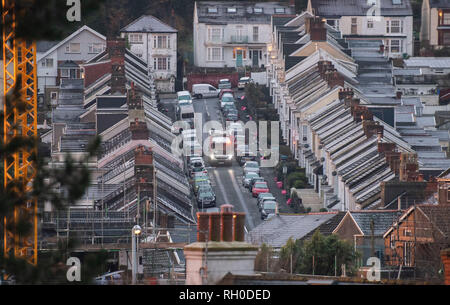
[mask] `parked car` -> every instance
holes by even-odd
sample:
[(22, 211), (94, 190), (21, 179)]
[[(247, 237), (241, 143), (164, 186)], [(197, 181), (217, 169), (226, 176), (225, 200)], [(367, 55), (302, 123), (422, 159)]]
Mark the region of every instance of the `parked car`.
[(244, 89), (246, 85), (247, 84), (253, 82), (253, 80), (249, 77), (241, 77), (239, 80), (238, 85), (238, 89)]
[(242, 183), (244, 187), (249, 188), (252, 177), (253, 178), (259, 177), (259, 175), (253, 172), (251, 172), (247, 173), (247, 174), (243, 176), (243, 181)]
[(222, 109), (223, 116), (226, 116), (227, 114), (230, 110), (233, 111), (237, 111), (237, 110), (234, 104), (225, 104), (223, 108)]
[(219, 98), (220, 100), (222, 96), (226, 93), (231, 94), (235, 99), (235, 94), (233, 90), (231, 89), (221, 89), (219, 94)]
[(227, 93), (223, 95), (220, 100), (220, 106), (222, 110), (226, 104), (230, 105), (230, 104), (234, 106), (235, 102), (233, 95)]
[(198, 192), (201, 187), (210, 186), (211, 186), (209, 179), (208, 179), (201, 177), (196, 180), (196, 178), (194, 178), (194, 193), (196, 196)]
[(198, 167), (195, 167), (191, 168), (190, 173), (192, 178), (193, 176), (194, 178), (194, 174), (197, 173), (204, 172), (202, 173), (207, 173), (207, 172), (204, 166), (202, 165)]
[(220, 79), (218, 84), (218, 88), (221, 89), (231, 89), (232, 87), (231, 81), (228, 79)]
[(250, 180), (249, 186), (248, 188), (251, 193), (253, 188), (253, 187), (256, 182), (266, 182), (266, 180), (262, 177), (258, 177), (260, 176), (256, 177), (255, 177)]
[(216, 197), (213, 191), (211, 190), (206, 191), (203, 189), (202, 189), (198, 191), (197, 196), (197, 202), (198, 208), (214, 207), (216, 204)]
[(259, 205), (259, 202), (264, 198), (270, 197), (274, 197), (272, 193), (260, 193), (257, 198), (257, 205)]
[(259, 210), (261, 211), (262, 208), (265, 202), (271, 201), (275, 201), (276, 203), (276, 198), (272, 196), (266, 196), (268, 197), (264, 197), (259, 201), (257, 201), (257, 205)]
[(265, 201), (263, 205), (261, 211), (261, 219), (263, 220), (267, 219), (268, 216), (272, 214), (276, 214), (277, 208), (277, 203), (274, 201)]
[(192, 96), (196, 97), (198, 99), (207, 98), (218, 97), (220, 92), (220, 90), (209, 84), (194, 84), (192, 87)]
[(236, 152), (236, 159), (240, 166), (243, 166), (246, 162), (251, 161), (256, 161), (256, 152), (251, 151), (251, 147), (250, 146), (245, 144), (244, 145), (240, 144), (242, 145), (237, 145)]
[(237, 110), (235, 109), (229, 109), (226, 113), (225, 119), (227, 120), (225, 121), (232, 121), (234, 122), (238, 120), (239, 119), (239, 115)]
[(260, 171), (258, 162), (254, 161), (246, 161), (243, 167), (244, 174), (250, 172), (254, 172), (258, 174), (259, 176)]
[(260, 182), (255, 182), (252, 188), (252, 195), (253, 197), (257, 197), (259, 193), (264, 193), (269, 192), (269, 190), (267, 182), (263, 182), (259, 181)]
[(179, 107), (182, 104), (192, 104), (192, 97), (189, 91), (178, 91), (177, 94), (177, 99)]

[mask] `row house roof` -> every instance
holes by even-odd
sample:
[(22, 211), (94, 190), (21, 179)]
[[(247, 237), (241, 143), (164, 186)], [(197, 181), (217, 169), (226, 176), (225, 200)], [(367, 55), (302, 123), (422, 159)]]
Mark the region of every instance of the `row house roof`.
[(371, 2), (364, 0), (309, 0), (309, 4), (308, 7), (312, 8), (316, 15), (323, 17), (327, 17), (356, 16), (371, 16), (374, 9), (382, 16), (412, 16), (413, 14), (411, 4), (409, 0), (383, 0), (373, 1), (373, 3), (379, 4), (379, 7), (374, 7)]

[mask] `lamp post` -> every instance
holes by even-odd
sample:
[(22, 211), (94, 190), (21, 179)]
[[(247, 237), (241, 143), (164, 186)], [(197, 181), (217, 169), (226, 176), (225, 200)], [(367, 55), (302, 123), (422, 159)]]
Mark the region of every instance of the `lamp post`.
[(132, 284), (135, 285), (137, 281), (136, 281), (138, 266), (137, 258), (138, 244), (138, 238), (142, 231), (141, 227), (139, 225), (135, 225), (132, 229)]

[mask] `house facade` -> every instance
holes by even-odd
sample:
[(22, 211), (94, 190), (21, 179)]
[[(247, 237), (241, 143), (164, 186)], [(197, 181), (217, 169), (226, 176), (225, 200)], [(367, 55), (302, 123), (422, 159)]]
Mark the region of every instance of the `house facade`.
[(161, 92), (175, 92), (175, 81), (177, 74), (177, 30), (156, 18), (149, 15), (144, 15), (139, 18), (128, 25), (121, 29), (121, 37), (127, 39), (128, 46), (131, 52), (144, 61), (148, 65), (154, 79), (157, 90)]
[(272, 15), (294, 14), (294, 7), (289, 4), (274, 2), (257, 3), (225, 1), (204, 1), (195, 3), (193, 32), (194, 36), (194, 65), (198, 67), (213, 67), (217, 68), (249, 66), (258, 67), (266, 67), (268, 63), (268, 44), (270, 44), (272, 31), (271, 20)]
[(422, 5), (421, 25), (420, 38), (421, 42), (429, 43), (430, 46), (434, 48), (440, 48), (450, 46), (450, 2), (445, 0), (423, 0)]
[(339, 6), (335, 6), (335, 1), (325, 0), (308, 0), (308, 11), (325, 19), (329, 25), (342, 32), (343, 36), (349, 39), (370, 39), (382, 41), (386, 55), (393, 58), (400, 57), (404, 54), (413, 55), (413, 17), (410, 0), (375, 0), (339, 1)]
[(37, 42), (37, 67), (38, 89), (38, 95), (44, 95), (45, 87), (59, 87), (60, 79), (75, 79), (82, 78), (80, 67), (79, 65), (87, 61), (105, 50), (106, 46), (106, 37), (85, 25), (60, 42), (42, 41)]

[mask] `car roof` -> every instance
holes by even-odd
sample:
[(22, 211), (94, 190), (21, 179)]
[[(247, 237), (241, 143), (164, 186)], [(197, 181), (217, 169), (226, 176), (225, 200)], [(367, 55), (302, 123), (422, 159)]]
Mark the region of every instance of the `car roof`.
[(261, 193), (257, 196), (266, 197), (274, 197), (272, 193)]
[(177, 95), (190, 95), (190, 92), (188, 91), (179, 91), (178, 90)]
[(220, 79), (220, 81), (228, 81), (230, 80), (226, 78), (224, 79)]
[(246, 80), (251, 78), (247, 76), (248, 77), (241, 77), (240, 80)]
[(232, 93), (230, 92), (225, 92), (222, 97), (230, 97), (234, 98)]

